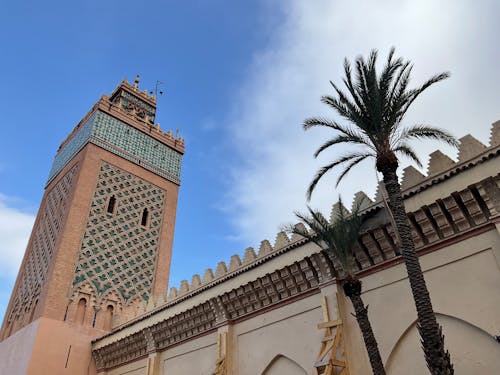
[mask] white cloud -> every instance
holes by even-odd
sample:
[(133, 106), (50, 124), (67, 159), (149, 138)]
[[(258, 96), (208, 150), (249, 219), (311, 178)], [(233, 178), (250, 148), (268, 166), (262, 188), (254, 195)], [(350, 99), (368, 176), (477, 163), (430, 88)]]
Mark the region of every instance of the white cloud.
[[(431, 88), (415, 104), (407, 119), (407, 123), (422, 122), (449, 129), (458, 137), (471, 133), (484, 142), (488, 141), (490, 124), (500, 118), (497, 92), (500, 79), (498, 64), (500, 57), (496, 39), (500, 32), (496, 16), (500, 10), (498, 3), (493, 1), (470, 2), (449, 0), (443, 1), (388, 1), (382, 2), (360, 1), (296, 1), (278, 2), (284, 7), (285, 22), (275, 29), (274, 36), (264, 49), (256, 53), (249, 69), (250, 73), (237, 94), (229, 127), (231, 142), (237, 146), (238, 160), (234, 165), (227, 201), (231, 202), (230, 210), (235, 229), (241, 238), (254, 244), (266, 237), (273, 237), (280, 224), (293, 221), (293, 210), (304, 208), (306, 187), (317, 169), (338, 154), (342, 149), (313, 161), (312, 153), (330, 133), (314, 129), (304, 134), (300, 126), (304, 118), (313, 115), (336, 116), (319, 102), (320, 96), (332, 92), (327, 80), (341, 83), (343, 58), (348, 57), (351, 61), (360, 54), (366, 56), (373, 47), (379, 49), (380, 60), (384, 60), (390, 47), (396, 46), (397, 54), (414, 61), (413, 81), (415, 85), (434, 74), (443, 71), (451, 71), (452, 75), (450, 79)], [(341, 185), (340, 192), (348, 203), (356, 191), (363, 190), (373, 196), (376, 184), (373, 162), (366, 162)], [(335, 172), (330, 177), (321, 181), (313, 197), (312, 205), (327, 211), (339, 194), (334, 188)], [(423, 159), (439, 145), (426, 143), (417, 147)]]
[(5, 196), (0, 194), (0, 275), (9, 277), (13, 277), (17, 274), (29, 237), (35, 218), (32, 214), (26, 213), (12, 206), (12, 200)]

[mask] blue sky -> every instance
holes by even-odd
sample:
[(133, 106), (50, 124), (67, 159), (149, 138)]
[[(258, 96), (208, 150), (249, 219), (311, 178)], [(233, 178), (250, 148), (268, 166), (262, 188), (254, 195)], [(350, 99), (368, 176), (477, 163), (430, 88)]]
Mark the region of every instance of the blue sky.
[[(317, 114), (332, 115), (318, 102), (321, 95), (330, 92), (328, 80), (340, 81), (342, 61), (378, 48), (383, 57), (394, 44), (398, 53), (415, 62), (415, 84), (437, 72), (450, 70), (452, 78), (429, 91), (408, 115), (408, 123), (423, 122), (451, 130), (458, 138), (469, 132), (487, 144), (490, 124), (500, 118), (498, 94), (500, 58), (496, 38), (500, 31), (495, 15), (500, 11), (496, 1), (467, 2), (447, 0), (435, 5), (433, 1), (388, 1), (375, 5), (368, 1), (207, 1), (93, 1), (59, 2), (14, 1), (3, 4), (0, 16), (0, 67), (2, 86), (0, 93), (0, 285), (0, 316), (4, 312), (56, 148), (102, 93), (109, 94), (122, 79), (140, 74), (142, 88), (151, 89), (157, 79), (163, 81), (165, 94), (158, 99), (158, 120), (164, 130), (178, 128), (186, 143), (176, 227), (170, 287), (238, 253), (242, 255), (248, 245), (257, 248), (261, 239), (273, 240), (281, 225), (293, 220), (293, 211), (304, 207), (306, 186), (317, 168), (336, 154), (314, 162), (311, 155), (327, 134), (320, 131), (303, 134), (300, 125), (303, 118)], [(348, 202), (359, 189), (373, 196), (376, 182), (372, 164), (366, 163), (337, 190), (333, 189), (334, 174), (321, 185), (311, 204), (327, 212), (340, 192)], [(439, 145), (425, 144), (420, 147), (423, 159)]]

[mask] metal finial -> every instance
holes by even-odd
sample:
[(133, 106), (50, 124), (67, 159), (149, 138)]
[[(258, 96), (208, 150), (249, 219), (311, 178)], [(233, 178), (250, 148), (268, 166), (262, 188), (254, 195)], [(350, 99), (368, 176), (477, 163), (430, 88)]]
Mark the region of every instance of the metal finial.
[(140, 80), (139, 75), (136, 75), (135, 79), (134, 80), (134, 87), (137, 88), (138, 88), (138, 87)]

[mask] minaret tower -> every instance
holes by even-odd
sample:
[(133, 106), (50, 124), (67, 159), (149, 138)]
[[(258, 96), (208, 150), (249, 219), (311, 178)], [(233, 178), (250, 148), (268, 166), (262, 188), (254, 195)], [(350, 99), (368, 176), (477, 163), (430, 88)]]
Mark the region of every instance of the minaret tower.
[[(167, 290), (182, 156), (184, 152), (184, 141), (170, 132), (164, 133), (155, 122), (156, 98), (139, 89), (138, 76), (133, 85), (124, 80), (109, 97), (103, 95), (59, 147), (50, 172), (42, 201), (0, 332), (0, 358), (4, 361), (17, 361), (15, 368), (26, 369), (18, 373), (88, 374), (91, 339), (102, 335), (116, 325), (125, 320), (127, 312), (165, 294)], [(26, 353), (10, 353), (21, 346)]]

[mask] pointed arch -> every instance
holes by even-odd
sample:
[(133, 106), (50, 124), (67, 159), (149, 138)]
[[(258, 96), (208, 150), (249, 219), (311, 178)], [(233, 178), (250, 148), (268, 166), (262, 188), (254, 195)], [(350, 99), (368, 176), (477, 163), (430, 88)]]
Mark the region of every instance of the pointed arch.
[[(455, 369), (461, 373), (494, 373), (495, 369), (500, 368), (500, 347), (490, 334), (479, 327), (467, 321), (450, 315), (437, 313), (436, 317), (443, 328), (446, 346), (452, 357)], [(421, 347), (415, 320), (404, 330), (387, 357), (386, 366), (387, 375), (403, 373), (410, 375), (421, 373), (416, 369), (426, 368), (422, 351), (414, 349)]]
[(262, 375), (279, 375), (283, 374), (292, 375), (307, 375), (307, 373), (298, 363), (283, 354), (279, 354), (274, 357), (266, 367), (262, 373)]
[(83, 324), (85, 320), (85, 317), (87, 309), (87, 302), (86, 298), (81, 297), (83, 298), (80, 298), (77, 305), (77, 309), (75, 317), (75, 323), (79, 324)]

